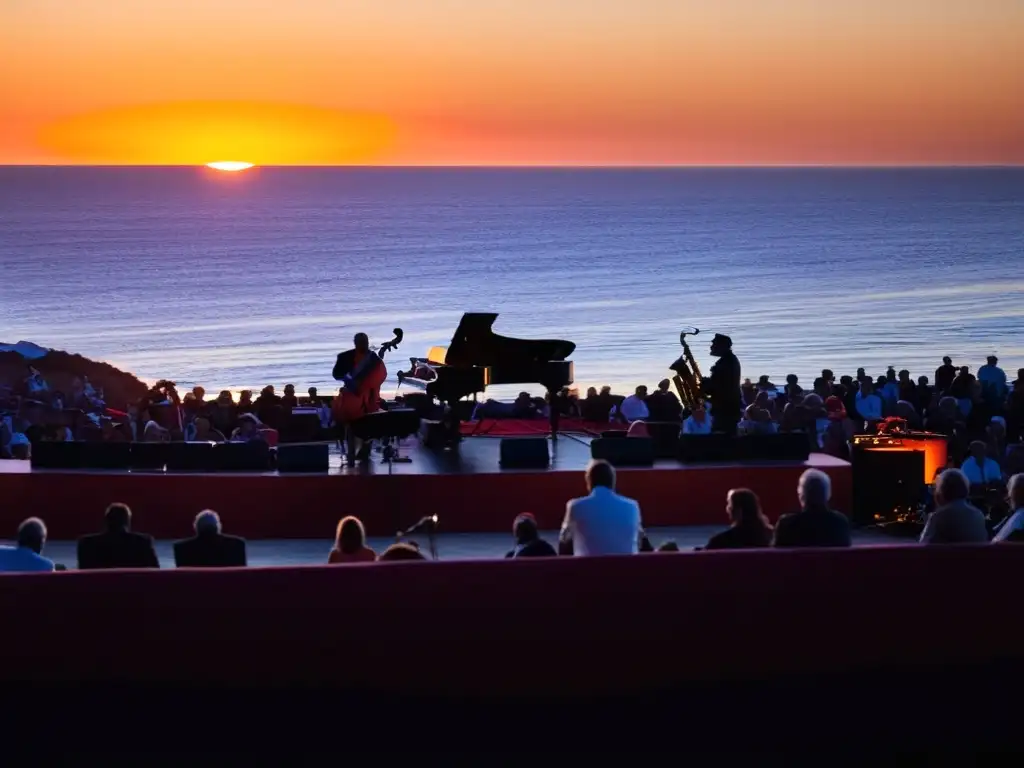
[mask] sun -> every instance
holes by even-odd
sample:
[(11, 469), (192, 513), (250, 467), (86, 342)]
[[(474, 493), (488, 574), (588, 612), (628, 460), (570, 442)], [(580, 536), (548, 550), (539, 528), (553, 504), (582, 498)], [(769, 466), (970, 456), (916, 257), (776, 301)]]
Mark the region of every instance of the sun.
[(227, 172), (238, 172), (247, 170), (255, 166), (253, 163), (238, 161), (216, 161), (207, 163), (207, 167), (215, 170)]

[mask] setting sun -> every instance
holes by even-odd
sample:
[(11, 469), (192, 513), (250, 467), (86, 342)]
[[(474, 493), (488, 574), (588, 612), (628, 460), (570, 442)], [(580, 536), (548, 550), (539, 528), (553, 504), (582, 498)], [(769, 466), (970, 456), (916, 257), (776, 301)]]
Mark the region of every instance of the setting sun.
[(207, 167), (215, 170), (229, 172), (237, 172), (246, 170), (253, 167), (253, 163), (238, 161), (216, 161), (207, 163)]

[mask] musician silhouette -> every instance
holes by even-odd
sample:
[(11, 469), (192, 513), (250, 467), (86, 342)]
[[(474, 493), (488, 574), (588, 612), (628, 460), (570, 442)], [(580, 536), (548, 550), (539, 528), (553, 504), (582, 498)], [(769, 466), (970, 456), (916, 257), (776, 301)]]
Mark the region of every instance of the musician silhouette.
[(357, 333), (353, 340), (354, 348), (338, 355), (333, 374), (336, 380), (343, 382), (343, 386), (333, 405), (333, 414), (346, 445), (348, 462), (352, 465), (358, 459), (368, 459), (369, 445), (357, 439), (350, 428), (353, 421), (380, 409), (380, 388), (386, 379), (387, 372), (381, 357), (370, 348), (368, 336), (364, 333)]
[(741, 367), (738, 359), (732, 351), (732, 341), (730, 337), (716, 333), (711, 342), (710, 355), (720, 358), (711, 368), (710, 375), (702, 381), (702, 389), (711, 402), (712, 427), (714, 432), (736, 435), (742, 408), (740, 385)]

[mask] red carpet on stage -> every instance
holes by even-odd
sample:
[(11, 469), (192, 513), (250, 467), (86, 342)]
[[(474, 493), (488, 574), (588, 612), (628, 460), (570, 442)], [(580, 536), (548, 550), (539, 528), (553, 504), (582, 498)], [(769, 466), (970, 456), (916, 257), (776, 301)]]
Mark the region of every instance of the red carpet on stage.
[[(545, 419), (482, 419), (478, 421), (460, 423), (462, 435), (511, 436), (523, 436), (546, 435), (550, 433), (549, 420)], [(571, 418), (562, 418), (559, 422), (559, 431), (563, 433), (579, 433), (599, 437), (603, 431), (625, 427), (607, 422), (592, 422)]]

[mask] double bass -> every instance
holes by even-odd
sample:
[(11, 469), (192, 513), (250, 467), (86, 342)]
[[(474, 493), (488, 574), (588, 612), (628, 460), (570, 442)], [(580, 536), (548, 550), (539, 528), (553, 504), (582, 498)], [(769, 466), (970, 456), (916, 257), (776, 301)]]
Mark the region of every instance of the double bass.
[(377, 353), (370, 349), (361, 350), (357, 347), (339, 354), (333, 370), (333, 378), (345, 383), (332, 409), (336, 420), (340, 423), (350, 423), (369, 413), (373, 413), (380, 409), (379, 392), (387, 377), (387, 371), (383, 361), (384, 354), (398, 347), (404, 336), (402, 329), (394, 328), (394, 338), (382, 344)]

